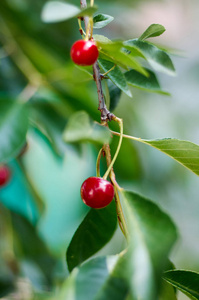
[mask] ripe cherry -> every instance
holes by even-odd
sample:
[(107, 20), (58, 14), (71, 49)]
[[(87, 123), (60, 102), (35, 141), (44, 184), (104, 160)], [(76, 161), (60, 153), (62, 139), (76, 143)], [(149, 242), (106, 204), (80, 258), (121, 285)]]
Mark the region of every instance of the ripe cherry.
[(1, 187), (7, 184), (10, 178), (10, 169), (5, 165), (0, 165), (0, 187)]
[(114, 189), (112, 184), (108, 181), (102, 178), (98, 177), (88, 177), (83, 183), (81, 187), (81, 197), (84, 203), (88, 206), (94, 208), (101, 208), (105, 207), (113, 200), (114, 194)]
[(94, 41), (88, 40), (90, 41), (82, 40), (77, 40), (73, 45), (70, 52), (71, 56), (72, 59), (75, 64), (82, 66), (89, 66), (94, 64), (98, 58), (99, 54), (98, 49)]

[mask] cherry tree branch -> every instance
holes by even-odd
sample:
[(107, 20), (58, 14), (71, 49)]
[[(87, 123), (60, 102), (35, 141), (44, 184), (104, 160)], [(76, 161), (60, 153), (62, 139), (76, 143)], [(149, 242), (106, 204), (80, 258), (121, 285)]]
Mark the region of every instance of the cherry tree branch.
[[(95, 62), (93, 66), (93, 69), (94, 79), (96, 83), (98, 96), (99, 105), (98, 108), (100, 110), (101, 114), (101, 120), (102, 122), (110, 120), (112, 120), (112, 119), (114, 115), (108, 110), (106, 106), (102, 88), (101, 77), (100, 70), (98, 62)], [(89, 17), (86, 16), (82, 19), (84, 19), (85, 29), (86, 31), (89, 24)], [(85, 0), (80, 0), (81, 9), (82, 8), (86, 8), (87, 6), (87, 1)]]

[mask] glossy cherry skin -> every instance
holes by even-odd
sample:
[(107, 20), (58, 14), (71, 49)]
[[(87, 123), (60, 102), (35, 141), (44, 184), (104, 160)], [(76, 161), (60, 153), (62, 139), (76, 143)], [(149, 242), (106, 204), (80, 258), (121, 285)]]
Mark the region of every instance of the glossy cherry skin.
[(113, 200), (114, 194), (114, 189), (112, 184), (108, 181), (102, 178), (98, 177), (90, 177), (84, 181), (81, 187), (81, 197), (84, 203), (88, 206), (93, 208), (97, 208), (97, 209), (105, 207)]
[(0, 187), (1, 187), (7, 184), (10, 178), (10, 169), (5, 165), (0, 165)]
[(70, 55), (74, 63), (81, 66), (88, 66), (93, 65), (96, 61), (99, 55), (98, 49), (94, 41), (88, 40), (90, 41), (81, 40), (77, 40), (73, 45), (71, 49)]

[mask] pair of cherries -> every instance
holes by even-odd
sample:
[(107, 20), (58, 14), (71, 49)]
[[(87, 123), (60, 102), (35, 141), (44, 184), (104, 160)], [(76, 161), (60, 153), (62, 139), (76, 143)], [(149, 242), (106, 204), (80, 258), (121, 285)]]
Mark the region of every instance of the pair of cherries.
[[(81, 187), (81, 197), (84, 203), (89, 207), (97, 209), (105, 207), (113, 200), (114, 194), (114, 189), (112, 184), (108, 181), (102, 178), (98, 177), (88, 177), (83, 183)], [(90, 40), (89, 41), (81, 40), (77, 40), (73, 45), (71, 49), (71, 57), (74, 63), (81, 66), (89, 66), (94, 64), (98, 58), (99, 54), (98, 49), (94, 41)]]

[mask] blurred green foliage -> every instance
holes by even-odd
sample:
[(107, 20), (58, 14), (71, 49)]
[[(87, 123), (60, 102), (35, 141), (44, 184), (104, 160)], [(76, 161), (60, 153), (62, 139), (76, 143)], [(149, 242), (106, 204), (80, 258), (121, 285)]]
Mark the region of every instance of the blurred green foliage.
[[(86, 143), (71, 146), (63, 141), (62, 135), (72, 113), (82, 110), (86, 111), (96, 121), (100, 121), (95, 83), (91, 78), (90, 74), (74, 66), (70, 59), (70, 47), (75, 40), (80, 38), (76, 19), (53, 24), (44, 24), (41, 19), (41, 10), (46, 1), (36, 0), (1, 0), (0, 5), (0, 101), (24, 102), (26, 111), (22, 114), (25, 120), (30, 115), (29, 131), (27, 137), (28, 148), (23, 156), (7, 161), (12, 172), (11, 182), (0, 190), (0, 298), (14, 290), (23, 299), (33, 299), (33, 293), (50, 300), (48, 292), (56, 289), (65, 279), (68, 271), (64, 258), (66, 249), (76, 229), (87, 212), (80, 199), (79, 188), (84, 179), (95, 174), (95, 162), (99, 146)], [(197, 199), (197, 192), (193, 190), (198, 183), (193, 175), (189, 175), (179, 166), (152, 149), (147, 150), (144, 146), (135, 144), (131, 141), (125, 139), (114, 167), (118, 180), (123, 186), (149, 195), (159, 202), (176, 220), (183, 230), (182, 218), (184, 212), (187, 222), (194, 219), (193, 224), (197, 224), (198, 210), (197, 201), (193, 200), (192, 209), (188, 212), (187, 198)], [(133, 89), (133, 100), (123, 95), (118, 107), (113, 112), (124, 119), (125, 132), (148, 138), (162, 137), (166, 134), (177, 135), (184, 140), (183, 120), (179, 126), (173, 119), (180, 119), (177, 107), (175, 112), (169, 99), (159, 95), (151, 96)], [(103, 1), (98, 2), (99, 11), (116, 16), (129, 10), (136, 11), (138, 1)], [(21, 133), (21, 137), (17, 144), (15, 157), (19, 154), (25, 142), (23, 131), (27, 124), (20, 115), (19, 120), (13, 127)], [(124, 20), (115, 19), (104, 31), (109, 38), (119, 37), (118, 29)], [(182, 264), (183, 260), (190, 258), (186, 249), (190, 250), (187, 237), (192, 230), (191, 225), (184, 234), (184, 247), (177, 262)], [(141, 34), (140, 28), (131, 28), (125, 35), (134, 38), (136, 29)], [(112, 137), (111, 150), (114, 154), (118, 141), (118, 137)], [(193, 254), (192, 262), (185, 261), (185, 265), (193, 265), (197, 270), (199, 266)], [(109, 254), (121, 251), (121, 246), (110, 246)], [(3, 147), (5, 140), (0, 140), (0, 154)], [(118, 131), (117, 125), (111, 124), (112, 129)], [(100, 169), (105, 170), (105, 161), (103, 161)], [(24, 280), (24, 286), (20, 286), (21, 276)], [(79, 0), (70, 3), (79, 6)], [(84, 266), (92, 271), (92, 265)], [(105, 270), (105, 275), (109, 277), (109, 270)], [(120, 245), (124, 239), (119, 235)], [(165, 84), (165, 89), (172, 93), (172, 86), (170, 91)], [(155, 82), (155, 87), (159, 90), (159, 85)], [(28, 291), (23, 296), (22, 290)], [(1, 118), (4, 110), (0, 110)], [(141, 77), (139, 84), (144, 81)], [(13, 143), (16, 141), (13, 134)], [(164, 81), (165, 77), (159, 77)]]

